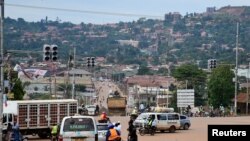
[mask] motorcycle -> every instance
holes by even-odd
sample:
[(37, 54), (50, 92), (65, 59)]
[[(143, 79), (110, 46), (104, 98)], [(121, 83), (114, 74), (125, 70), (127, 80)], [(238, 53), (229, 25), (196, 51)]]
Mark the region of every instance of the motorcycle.
[(56, 134), (52, 134), (54, 135), (51, 135), (51, 141), (57, 141), (58, 140), (58, 136)]
[(142, 137), (143, 136), (146, 134), (154, 135), (156, 131), (156, 127), (152, 127), (144, 125), (143, 126), (139, 128), (139, 133)]

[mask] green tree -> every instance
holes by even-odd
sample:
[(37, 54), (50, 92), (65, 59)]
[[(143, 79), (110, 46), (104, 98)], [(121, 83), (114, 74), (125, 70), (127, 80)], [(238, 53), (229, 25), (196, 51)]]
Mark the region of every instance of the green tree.
[(23, 85), (20, 79), (16, 79), (16, 80), (13, 87), (12, 91), (14, 94), (14, 100), (23, 100), (23, 97), (25, 93)]
[(232, 101), (231, 101), (234, 96), (234, 82), (232, 81), (234, 76), (234, 74), (232, 70), (231, 71), (230, 66), (222, 65), (220, 66), (218, 66), (215, 70), (214, 68), (212, 72), (210, 78), (208, 82), (208, 89), (209, 103), (213, 105), (214, 108), (218, 108), (221, 104), (222, 105), (225, 107), (229, 106), (230, 105)]
[(195, 106), (205, 105), (205, 96), (206, 90), (205, 92), (206, 80), (206, 73), (201, 69), (199, 69), (197, 65), (187, 64), (185, 64), (178, 67), (174, 70), (173, 75), (177, 80), (183, 82), (181, 83), (186, 85), (182, 85), (183, 88), (192, 89), (194, 89), (195, 93)]
[(147, 66), (141, 65), (138, 70), (138, 73), (136, 74), (141, 75), (150, 75), (153, 73), (151, 73), (149, 68)]

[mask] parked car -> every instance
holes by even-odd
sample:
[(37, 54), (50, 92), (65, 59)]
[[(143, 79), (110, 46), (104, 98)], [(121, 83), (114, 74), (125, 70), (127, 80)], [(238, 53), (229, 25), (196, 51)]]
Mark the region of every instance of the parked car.
[(188, 116), (184, 115), (180, 115), (180, 125), (181, 125), (180, 129), (188, 130), (191, 125), (191, 122)]
[(97, 123), (98, 137), (98, 141), (106, 141), (106, 134), (108, 130), (108, 123)]

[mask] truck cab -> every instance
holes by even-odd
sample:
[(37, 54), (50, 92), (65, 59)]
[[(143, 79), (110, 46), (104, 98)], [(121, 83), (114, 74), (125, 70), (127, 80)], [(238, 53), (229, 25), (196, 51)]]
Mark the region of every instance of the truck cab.
[(3, 113), (3, 133), (6, 134), (7, 132), (8, 123), (11, 123), (12, 126), (14, 122), (14, 114), (12, 113)]

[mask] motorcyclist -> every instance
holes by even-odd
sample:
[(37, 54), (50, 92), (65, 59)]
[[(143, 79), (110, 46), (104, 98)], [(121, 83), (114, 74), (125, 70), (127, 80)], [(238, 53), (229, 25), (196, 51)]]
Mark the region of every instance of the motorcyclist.
[(59, 130), (60, 126), (59, 124), (52, 126), (51, 131), (51, 140), (53, 141), (54, 139), (57, 140), (58, 139), (58, 135), (60, 128)]
[(99, 122), (108, 122), (109, 121), (109, 117), (108, 119), (106, 112), (102, 112), (101, 116), (100, 114), (100, 118)]
[(118, 131), (115, 129), (113, 124), (109, 124), (111, 125), (108, 125), (108, 130), (106, 134), (106, 141), (121, 141), (121, 137), (119, 131)]
[(152, 115), (151, 114), (148, 118), (147, 123), (149, 129), (154, 130), (156, 129), (156, 121), (154, 116)]

